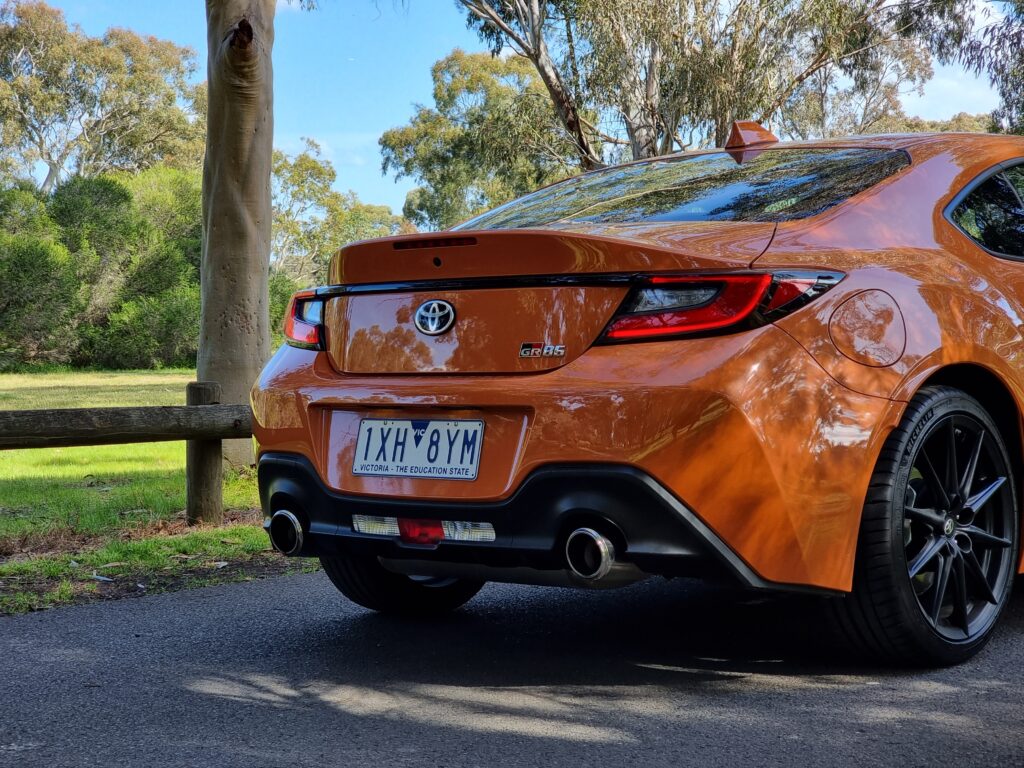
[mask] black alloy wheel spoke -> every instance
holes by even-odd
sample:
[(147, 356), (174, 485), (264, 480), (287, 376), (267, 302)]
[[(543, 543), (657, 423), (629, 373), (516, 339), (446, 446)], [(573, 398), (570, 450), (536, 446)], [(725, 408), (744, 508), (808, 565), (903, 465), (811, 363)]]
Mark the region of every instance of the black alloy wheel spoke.
[(904, 511), (907, 517), (930, 527), (936, 534), (942, 534), (943, 527), (946, 517), (936, 510), (912, 507), (906, 507)]
[(974, 525), (960, 527), (960, 532), (967, 535), (971, 539), (972, 543), (975, 547), (1003, 549), (1010, 547), (1012, 542), (1008, 539), (997, 536)]
[(940, 559), (940, 564), (937, 570), (933, 593), (932, 605), (929, 614), (932, 623), (935, 624), (939, 621), (941, 610), (945, 601), (954, 557), (948, 554), (939, 555)]
[(965, 507), (970, 508), (974, 513), (978, 513), (980, 510), (991, 497), (996, 494), (1006, 481), (1006, 477), (1000, 477), (977, 493), (969, 498), (965, 503)]
[(980, 596), (988, 602), (994, 605), (998, 603), (982, 567), (975, 554), (972, 550), (962, 552), (962, 558), (966, 567), (966, 571), (971, 575), (979, 587)]
[(956, 455), (956, 433), (955, 420), (951, 418), (948, 421), (946, 447), (946, 468), (944, 488), (952, 492), (951, 498), (958, 496), (960, 478), (957, 466)]
[(952, 504), (942, 481), (935, 469), (926, 451), (922, 448), (920, 452), (921, 463), (920, 468), (925, 481), (934, 496), (936, 501), (941, 508), (948, 509)]
[(910, 564), (908, 569), (910, 578), (913, 578), (942, 551), (947, 547), (947, 540), (942, 536), (935, 536), (925, 545), (917, 556)]
[(968, 498), (973, 485), (978, 463), (980, 458), (986, 435), (985, 431), (981, 431), (978, 435), (977, 441), (973, 448), (962, 478), (960, 485), (960, 493), (962, 498)]

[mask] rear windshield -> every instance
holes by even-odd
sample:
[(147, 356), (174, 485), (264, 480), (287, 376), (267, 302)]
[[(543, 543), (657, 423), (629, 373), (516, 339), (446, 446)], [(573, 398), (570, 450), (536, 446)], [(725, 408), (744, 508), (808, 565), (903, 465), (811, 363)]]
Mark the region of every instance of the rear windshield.
[(843, 149), (771, 149), (738, 153), (719, 152), (677, 156), (606, 169), (563, 181), (511, 202), (464, 223), (455, 229), (498, 229), (535, 227), (561, 222), (626, 223), (708, 221), (778, 222), (813, 216), (874, 185), (909, 164), (909, 158), (903, 151), (847, 148)]

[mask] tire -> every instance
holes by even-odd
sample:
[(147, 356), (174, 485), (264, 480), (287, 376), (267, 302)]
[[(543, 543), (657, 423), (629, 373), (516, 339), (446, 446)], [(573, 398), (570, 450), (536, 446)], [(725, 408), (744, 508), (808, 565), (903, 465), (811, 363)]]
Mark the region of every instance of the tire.
[(942, 666), (964, 662), (984, 647), (1009, 598), (1017, 563), (1019, 519), (1012, 463), (999, 428), (977, 400), (950, 386), (925, 387), (911, 401), (900, 424), (887, 438), (870, 482), (861, 524), (851, 595), (830, 601), (839, 630), (856, 650), (876, 659), (905, 665)]
[(419, 579), (395, 573), (384, 568), (375, 556), (343, 556), (320, 557), (320, 561), (331, 582), (350, 600), (366, 608), (383, 613), (407, 616), (426, 617), (449, 613), (466, 603), (480, 591), (485, 583), (461, 579)]

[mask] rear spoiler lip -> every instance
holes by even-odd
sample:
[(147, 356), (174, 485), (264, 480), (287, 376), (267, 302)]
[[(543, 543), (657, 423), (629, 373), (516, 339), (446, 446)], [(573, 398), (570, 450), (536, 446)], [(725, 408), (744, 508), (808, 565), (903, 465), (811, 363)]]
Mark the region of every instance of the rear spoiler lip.
[(682, 222), (632, 226), (468, 231), (405, 235), (351, 243), (333, 254), (326, 281), (330, 285), (352, 285), (448, 279), (551, 275), (603, 274), (613, 272), (631, 273), (644, 271), (746, 269), (771, 246), (778, 225), (773, 222)]
[(654, 276), (719, 275), (762, 273), (770, 270), (725, 268), (721, 269), (700, 269), (688, 271), (672, 270), (656, 272), (628, 272), (476, 277), (428, 280), (396, 281), (373, 283), (328, 285), (314, 289), (317, 298), (329, 298), (351, 295), (420, 292), (433, 292), (506, 288), (631, 286), (643, 282)]
[[(370, 246), (391, 246), (393, 250), (427, 249), (437, 247), (471, 247), (496, 237), (564, 237), (619, 244), (626, 242), (637, 246), (668, 250), (673, 250), (647, 241), (642, 237), (605, 234), (597, 227), (568, 224), (560, 225), (556, 222), (549, 226), (540, 225), (520, 228), (470, 229), (463, 230), (451, 229), (434, 232), (420, 232), (369, 238), (350, 242), (337, 249), (332, 255), (336, 255)], [(758, 222), (750, 221), (695, 221), (670, 222), (638, 222), (617, 224), (612, 226), (655, 232), (660, 231), (670, 233), (675, 230), (684, 233), (687, 228), (705, 225), (715, 227), (738, 226), (764, 226), (776, 229), (779, 222), (771, 221)]]

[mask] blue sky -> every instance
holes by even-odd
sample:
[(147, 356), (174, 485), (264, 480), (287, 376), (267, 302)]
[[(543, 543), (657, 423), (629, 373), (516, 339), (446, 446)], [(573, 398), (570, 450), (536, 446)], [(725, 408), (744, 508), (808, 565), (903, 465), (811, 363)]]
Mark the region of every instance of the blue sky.
[[(302, 12), (279, 0), (275, 31), (275, 146), (286, 151), (298, 151), (303, 135), (319, 141), (338, 172), (338, 189), (356, 191), (365, 202), (388, 204), (398, 213), (412, 184), (382, 177), (377, 139), (384, 130), (408, 122), (416, 103), (431, 103), (430, 65), (457, 46), (469, 51), (483, 49), (452, 0), (409, 0), (405, 9), (396, 9), (390, 0), (322, 0), (318, 11)], [(203, 0), (47, 0), (88, 33), (97, 36), (111, 26), (121, 26), (193, 47), (199, 55), (198, 79), (205, 79), (205, 6)], [(931, 119), (947, 118), (960, 111), (979, 112), (992, 110), (998, 101), (988, 85), (954, 68), (936, 66), (935, 78), (926, 86), (924, 97), (906, 97), (907, 112)]]

